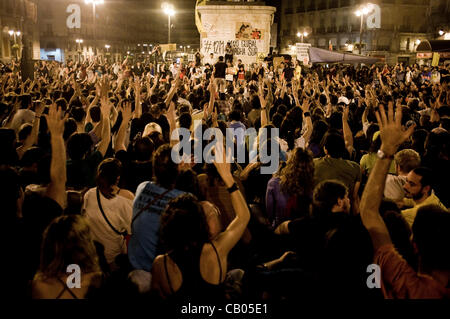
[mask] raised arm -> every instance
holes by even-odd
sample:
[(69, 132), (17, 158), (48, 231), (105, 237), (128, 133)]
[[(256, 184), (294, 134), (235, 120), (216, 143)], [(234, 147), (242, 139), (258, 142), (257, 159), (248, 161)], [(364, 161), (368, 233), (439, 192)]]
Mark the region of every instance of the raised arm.
[(380, 136), (382, 141), (381, 150), (385, 154), (385, 158), (376, 160), (375, 164), (371, 172), (363, 193), (360, 205), (360, 212), (362, 221), (371, 236), (375, 252), (380, 247), (385, 244), (391, 243), (390, 235), (384, 222), (379, 213), (379, 208), (383, 195), (386, 177), (393, 157), (400, 145), (412, 135), (415, 126), (411, 126), (406, 132), (402, 128), (401, 122), (402, 114), (401, 109), (397, 109), (394, 117), (393, 103), (391, 101), (388, 106), (388, 114), (386, 115), (383, 105), (380, 105), (379, 112), (375, 112), (380, 129)]
[(51, 155), (50, 178), (50, 183), (47, 188), (46, 192), (46, 196), (52, 199), (64, 208), (66, 192), (65, 194), (66, 174), (66, 152), (63, 137), (65, 119), (66, 120), (68, 116), (67, 114), (65, 118), (61, 118), (63, 113), (61, 109), (57, 110), (56, 104), (52, 104), (50, 107), (49, 114), (45, 116), (51, 137)]
[(176, 138), (171, 138), (173, 137), (173, 133), (176, 129), (177, 127), (176, 122), (175, 107), (175, 103), (172, 101), (170, 104), (169, 108), (167, 111), (167, 118), (169, 123), (170, 131), (170, 145), (172, 146), (179, 142), (178, 137), (175, 139)]
[(175, 81), (175, 83), (173, 83), (171, 88), (169, 92), (165, 101), (166, 106), (169, 107), (171, 100), (172, 102), (173, 97), (175, 94), (179, 86), (181, 80), (178, 76)]
[(128, 127), (129, 121), (131, 120), (132, 112), (131, 103), (129, 102), (124, 102), (122, 105), (121, 109), (122, 115), (122, 122), (119, 129), (115, 142), (114, 152), (115, 150), (116, 154), (118, 151), (122, 150), (126, 151), (125, 142), (126, 131)]
[(212, 75), (210, 81), (209, 89), (210, 91), (210, 98), (208, 106), (207, 115), (212, 114), (212, 112), (214, 108), (215, 97), (217, 89), (216, 86), (214, 79), (214, 75)]
[(101, 140), (98, 147), (98, 150), (104, 157), (106, 153), (110, 142), (111, 136), (110, 116), (111, 110), (111, 105), (107, 98), (107, 94), (109, 86), (108, 80), (105, 76), (102, 80), (101, 92), (102, 90), (101, 105), (101, 110), (102, 120), (101, 118), (102, 126), (102, 133)]
[[(308, 145), (310, 139), (313, 131), (313, 127), (311, 117), (311, 113), (309, 112), (309, 108), (310, 106), (309, 101), (305, 98), (301, 107), (303, 112), (303, 121), (305, 121), (306, 125), (306, 129), (302, 136), (305, 141), (305, 145)], [(295, 102), (297, 106), (300, 106), (297, 99)]]
[[(241, 238), (245, 230), (250, 219), (250, 213), (246, 202), (240, 190), (238, 189), (231, 192), (230, 196), (231, 196), (232, 205), (236, 215), (232, 222), (229, 225), (224, 232), (220, 233), (214, 241), (218, 251), (221, 256), (226, 256)], [(219, 161), (214, 161), (214, 164), (218, 172), (227, 188), (231, 188), (235, 183), (235, 182), (230, 169), (230, 163), (227, 163), (225, 149), (220, 149), (216, 148), (215, 151)], [(220, 159), (222, 163), (219, 163)]]
[(135, 107), (134, 118), (140, 118), (142, 115), (141, 94), (141, 87), (139, 77), (135, 77), (134, 85), (135, 99)]
[(349, 108), (347, 105), (344, 109), (342, 117), (343, 133), (345, 144), (345, 146), (350, 156), (354, 151), (353, 142), (353, 135), (349, 126), (348, 121)]
[(268, 124), (267, 114), (266, 105), (266, 101), (264, 98), (264, 85), (262, 81), (259, 82), (259, 87), (258, 94), (261, 106), (261, 127), (263, 127)]

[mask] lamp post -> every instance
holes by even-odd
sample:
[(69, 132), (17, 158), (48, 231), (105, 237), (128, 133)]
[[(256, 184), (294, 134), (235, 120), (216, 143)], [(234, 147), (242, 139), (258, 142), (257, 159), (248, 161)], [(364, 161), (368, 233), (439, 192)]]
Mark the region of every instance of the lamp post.
[(297, 33), (297, 37), (301, 38), (301, 43), (305, 42), (304, 41), (304, 37), (307, 37), (309, 35), (308, 32), (307, 33), (306, 31), (302, 33), (300, 32)]
[(171, 42), (171, 15), (172, 17), (175, 13), (175, 10), (173, 5), (169, 3), (163, 3), (162, 6), (162, 10), (163, 8), (164, 12), (168, 17), (168, 44), (172, 43)]
[(110, 56), (109, 50), (111, 46), (108, 44), (106, 44), (105, 47), (107, 51), (106, 54), (106, 55), (108, 61)]
[(96, 6), (104, 3), (104, 0), (85, 0), (86, 5), (87, 4), (91, 4), (92, 2), (93, 14), (93, 31), (94, 47), (95, 49), (96, 31)]
[(76, 43), (78, 44), (78, 59), (80, 63), (81, 61), (81, 51), (82, 53), (81, 44), (83, 43), (83, 39), (76, 39)]
[(20, 31), (9, 30), (8, 33), (14, 39), (14, 43), (12, 47), (16, 54), (15, 53), (17, 60), (19, 60), (19, 55), (20, 47), (17, 43), (17, 37), (20, 37), (21, 33)]
[(362, 52), (362, 40), (363, 26), (363, 22), (364, 16), (371, 12), (372, 8), (372, 5), (368, 4), (364, 6), (363, 6), (358, 10), (355, 13), (356, 16), (360, 17), (360, 30), (359, 49), (359, 53), (361, 56)]

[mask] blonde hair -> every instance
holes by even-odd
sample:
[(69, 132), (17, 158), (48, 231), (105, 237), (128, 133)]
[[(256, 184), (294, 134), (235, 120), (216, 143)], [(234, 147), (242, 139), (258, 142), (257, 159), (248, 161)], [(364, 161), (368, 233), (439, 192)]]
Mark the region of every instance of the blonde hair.
[(54, 219), (44, 232), (41, 248), (41, 256), (40, 265), (38, 273), (43, 279), (48, 278), (54, 278), (66, 273), (67, 266), (71, 264), (77, 264), (83, 273), (98, 272), (100, 271), (99, 261), (97, 253), (88, 224), (84, 217), (77, 215), (69, 215), (67, 216), (61, 216)]

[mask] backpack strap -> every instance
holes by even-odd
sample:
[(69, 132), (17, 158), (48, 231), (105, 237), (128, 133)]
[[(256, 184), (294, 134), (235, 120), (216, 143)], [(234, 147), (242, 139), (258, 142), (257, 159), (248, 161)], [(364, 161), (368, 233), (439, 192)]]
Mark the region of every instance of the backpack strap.
[(97, 200), (99, 208), (102, 214), (102, 215), (107, 223), (113, 231), (119, 235), (124, 236), (128, 235), (126, 231), (122, 233), (123, 232), (120, 232), (114, 227), (113, 226), (108, 219), (105, 214), (101, 204), (100, 197), (100, 193), (98, 187), (96, 189)]
[(172, 190), (166, 190), (166, 191), (162, 193), (157, 196), (156, 196), (145, 206), (141, 209), (139, 211), (132, 219), (132, 223), (130, 224), (133, 224), (136, 219), (146, 210), (158, 200), (163, 198), (167, 193), (171, 191)]

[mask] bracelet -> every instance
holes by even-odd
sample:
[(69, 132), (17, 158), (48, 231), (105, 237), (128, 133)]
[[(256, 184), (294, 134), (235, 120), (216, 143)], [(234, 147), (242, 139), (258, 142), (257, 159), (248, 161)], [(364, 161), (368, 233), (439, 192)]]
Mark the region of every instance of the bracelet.
[(239, 190), (238, 186), (236, 182), (234, 182), (234, 183), (231, 187), (227, 188), (227, 190), (230, 194), (238, 190)]
[(308, 117), (311, 116), (310, 112), (304, 112), (303, 115), (304, 117)]

